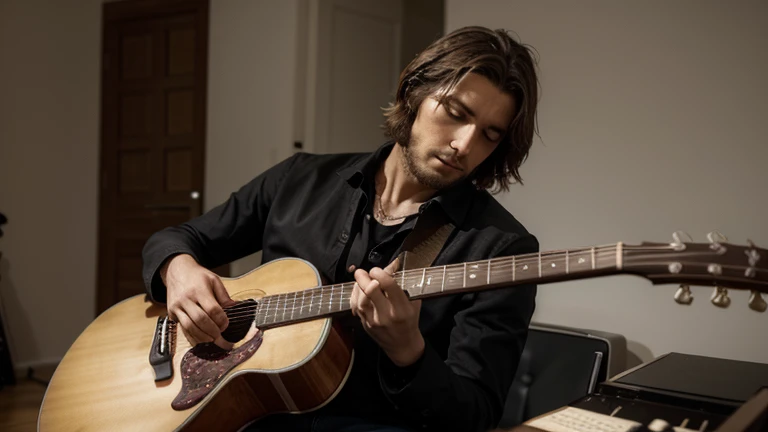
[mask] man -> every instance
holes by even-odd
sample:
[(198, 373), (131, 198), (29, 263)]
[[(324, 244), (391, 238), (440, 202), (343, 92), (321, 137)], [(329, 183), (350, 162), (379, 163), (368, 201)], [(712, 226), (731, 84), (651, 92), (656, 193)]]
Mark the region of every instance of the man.
[(385, 111), (386, 129), (392, 140), (371, 154), (321, 155), (297, 154), (264, 172), (231, 196), (226, 203), (185, 224), (155, 233), (144, 248), (144, 278), (153, 300), (167, 302), (168, 312), (192, 343), (213, 341), (226, 347), (220, 333), (228, 324), (222, 308), (231, 302), (219, 279), (207, 270), (262, 249), (264, 263), (288, 255), (311, 261), (328, 283), (357, 282), (350, 301), (352, 315), (346, 321), (354, 335), (355, 363), (344, 388), (328, 405), (313, 413), (277, 415), (257, 422), (248, 430), (363, 431), (449, 430), (480, 431), (496, 427), (525, 342), (537, 288), (533, 285), (410, 301), (391, 276), (399, 250), (418, 219), (431, 212), (441, 212), (455, 228), (433, 264), (442, 265), (539, 251), (537, 240), (485, 190), (507, 190), (512, 179), (520, 181), (519, 168), (526, 157), (534, 136), (538, 88), (535, 65), (529, 50), (503, 32), (469, 26), (438, 39), (407, 66), (402, 73), (395, 103)]

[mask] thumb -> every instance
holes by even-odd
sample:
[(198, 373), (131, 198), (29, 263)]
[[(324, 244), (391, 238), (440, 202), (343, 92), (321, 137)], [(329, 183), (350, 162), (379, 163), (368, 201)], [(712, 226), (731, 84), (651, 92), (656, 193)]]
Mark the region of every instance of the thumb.
[(221, 280), (218, 276), (214, 275), (213, 284), (213, 292), (219, 304), (223, 307), (227, 307), (236, 304), (231, 298), (226, 288)]

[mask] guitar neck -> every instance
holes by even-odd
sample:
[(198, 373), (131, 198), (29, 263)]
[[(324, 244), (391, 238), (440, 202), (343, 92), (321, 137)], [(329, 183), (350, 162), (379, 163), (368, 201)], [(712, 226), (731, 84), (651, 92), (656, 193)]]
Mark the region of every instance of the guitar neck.
[[(623, 273), (623, 242), (612, 245), (534, 253), (456, 264), (408, 270), (395, 273), (393, 277), (412, 299), (418, 299), (532, 283), (540, 284)], [(255, 313), (256, 327), (266, 328), (334, 315), (349, 310), (349, 300), (355, 282), (329, 285), (283, 294), (268, 296), (261, 299)]]

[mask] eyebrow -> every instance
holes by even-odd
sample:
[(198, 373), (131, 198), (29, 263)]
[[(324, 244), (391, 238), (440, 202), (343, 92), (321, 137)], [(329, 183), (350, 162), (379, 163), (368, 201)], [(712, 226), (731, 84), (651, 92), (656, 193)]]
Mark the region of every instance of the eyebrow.
[[(471, 117), (476, 117), (476, 115), (473, 110), (472, 110), (464, 103), (456, 97), (452, 95), (445, 96), (445, 103), (453, 103), (457, 104), (460, 108), (468, 113)], [(502, 135), (506, 134), (506, 130), (494, 125), (489, 125), (488, 129), (492, 130)]]

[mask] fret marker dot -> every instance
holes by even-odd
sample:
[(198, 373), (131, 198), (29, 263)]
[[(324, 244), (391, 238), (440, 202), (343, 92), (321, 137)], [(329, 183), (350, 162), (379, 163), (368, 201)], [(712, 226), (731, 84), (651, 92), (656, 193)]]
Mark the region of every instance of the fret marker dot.
[(552, 268), (555, 268), (556, 266), (555, 262), (554, 264), (553, 262), (551, 265)]
[(528, 269), (528, 265), (527, 264), (523, 266), (523, 270), (527, 270)]
[(581, 264), (585, 262), (585, 259), (583, 258), (579, 258), (578, 263)]
[(470, 274), (469, 277), (471, 279), (475, 279), (476, 277), (476, 275), (474, 274)]

